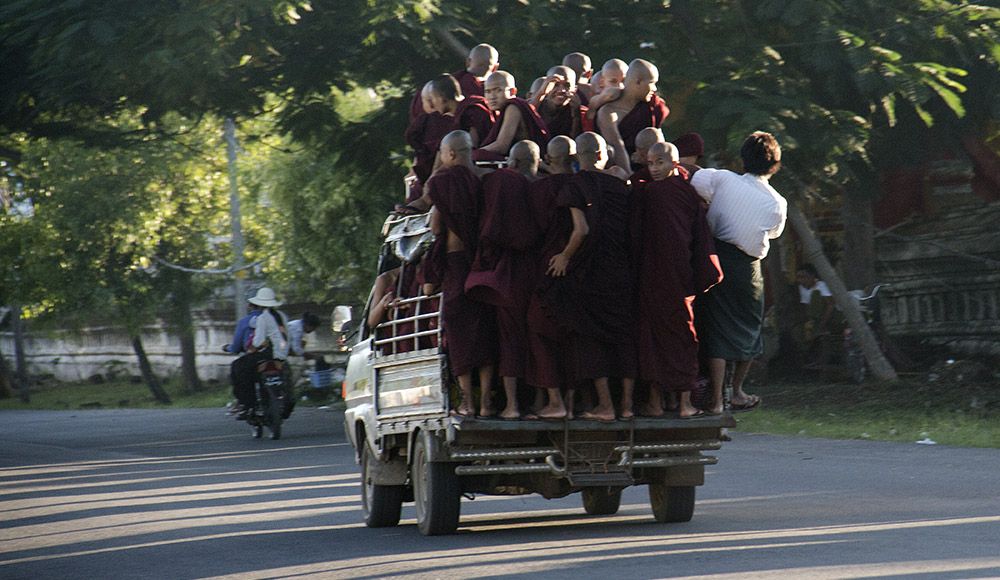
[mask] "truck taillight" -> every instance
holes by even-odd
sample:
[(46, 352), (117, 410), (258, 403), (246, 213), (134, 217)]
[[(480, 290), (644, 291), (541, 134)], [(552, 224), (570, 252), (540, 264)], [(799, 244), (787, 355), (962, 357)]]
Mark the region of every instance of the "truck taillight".
[(346, 380), (343, 380), (341, 384), (341, 396), (342, 400), (346, 400)]

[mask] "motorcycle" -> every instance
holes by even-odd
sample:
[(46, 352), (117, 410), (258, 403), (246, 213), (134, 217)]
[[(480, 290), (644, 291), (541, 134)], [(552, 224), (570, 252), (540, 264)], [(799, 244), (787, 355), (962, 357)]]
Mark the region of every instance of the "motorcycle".
[(261, 438), (265, 427), (271, 431), (271, 440), (278, 440), (281, 436), (283, 421), (289, 417), (294, 407), (295, 400), (283, 361), (271, 359), (260, 362), (257, 366), (257, 377), (254, 388), (254, 406), (247, 411), (244, 419), (252, 428), (254, 438)]

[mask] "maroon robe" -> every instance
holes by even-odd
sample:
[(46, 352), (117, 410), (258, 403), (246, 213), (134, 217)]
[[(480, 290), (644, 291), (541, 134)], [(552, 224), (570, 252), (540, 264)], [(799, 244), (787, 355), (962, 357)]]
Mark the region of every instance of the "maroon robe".
[(637, 314), (636, 339), (639, 361), (640, 379), (672, 391), (689, 391), (694, 387), (698, 372), (698, 340), (694, 325), (692, 306), (695, 296), (722, 280), (722, 272), (705, 216), (706, 207), (692, 186), (680, 176), (660, 181), (641, 182), (633, 188), (631, 237), (637, 273)]
[[(488, 145), (496, 141), (501, 129), (506, 111), (512, 106), (517, 107), (521, 112), (523, 126), (519, 130), (510, 146), (518, 141), (525, 139), (533, 141), (544, 151), (548, 143), (548, 132), (544, 122), (534, 107), (527, 101), (517, 97), (510, 98), (504, 107), (496, 116), (496, 120), (490, 133), (481, 141), (479, 148)], [(476, 149), (474, 156), (477, 160), (484, 159), (502, 159), (507, 157), (506, 153), (498, 155), (492, 152)], [(521, 134), (526, 128), (527, 134)]]
[(496, 316), (493, 307), (472, 299), (465, 294), (464, 288), (477, 246), (481, 200), (480, 179), (467, 167), (459, 166), (440, 170), (428, 181), (429, 196), (445, 227), (463, 242), (465, 250), (447, 253), (447, 235), (438, 236), (430, 253), (423, 259), (430, 264), (424, 269), (427, 281), (440, 283), (443, 292), (442, 323), (451, 371), (456, 376), (468, 373), (479, 367), (495, 363), (496, 357)]
[(633, 166), (635, 170), (630, 179), (631, 183), (634, 185), (640, 182), (645, 182), (652, 181), (652, 177), (648, 167), (648, 165), (642, 164), (637, 167)]
[(454, 113), (454, 119), (453, 130), (460, 129), (471, 133), (474, 128), (480, 141), (486, 138), (492, 130), (494, 125), (494, 116), (485, 99), (479, 96), (470, 96), (460, 101)]
[(529, 347), (525, 381), (534, 387), (566, 389), (571, 373), (569, 351), (567, 340), (568, 330), (561, 322), (556, 312), (564, 285), (563, 280), (546, 276), (549, 260), (565, 248), (573, 229), (569, 208), (559, 205), (559, 194), (574, 175), (568, 174), (556, 174), (541, 179), (531, 184), (530, 197), (531, 210), (537, 230), (541, 235), (540, 245), (537, 249), (533, 281), (531, 285), (534, 289), (530, 297), (527, 315), (528, 343)]
[(430, 177), (436, 155), (441, 141), (453, 128), (453, 118), (434, 112), (422, 114), (407, 128), (405, 136), (407, 144), (413, 149), (415, 156), (413, 169), (422, 185)]
[(473, 96), (484, 97), (484, 82), (471, 73), (466, 70), (460, 70), (451, 74), (458, 81), (462, 95), (466, 97)]
[(512, 169), (501, 169), (483, 178), (483, 209), (480, 224), (480, 235), (475, 260), (465, 286), (468, 297), (496, 306), (499, 331), (499, 370), (502, 377), (524, 377), (527, 357), (527, 310), (534, 273), (536, 256), (531, 250), (538, 236), (534, 228), (529, 199), (531, 183), (524, 175)]
[(570, 105), (547, 107), (544, 103), (539, 109), (539, 114), (545, 123), (550, 138), (559, 135), (563, 135), (574, 139), (580, 134), (582, 125), (582, 114), (579, 108)]
[(590, 231), (571, 261), (565, 281), (566, 290), (557, 312), (568, 324), (571, 334), (573, 379), (578, 381), (607, 377), (634, 378), (638, 373), (633, 331), (634, 311), (633, 276), (631, 264), (629, 189), (625, 182), (612, 175), (598, 171), (581, 171), (574, 176), (560, 194), (560, 205), (583, 209)]
[(669, 114), (670, 109), (662, 98), (654, 94), (650, 101), (637, 103), (634, 108), (618, 121), (618, 130), (629, 155), (635, 152), (635, 138), (642, 129), (649, 127), (660, 127)]
[[(462, 95), (466, 97), (473, 96), (484, 97), (484, 83), (466, 70), (462, 70), (451, 74), (458, 81)], [(423, 85), (416, 90), (414, 97), (411, 100), (409, 111), (409, 120), (411, 123), (419, 116), (424, 113), (421, 94)]]

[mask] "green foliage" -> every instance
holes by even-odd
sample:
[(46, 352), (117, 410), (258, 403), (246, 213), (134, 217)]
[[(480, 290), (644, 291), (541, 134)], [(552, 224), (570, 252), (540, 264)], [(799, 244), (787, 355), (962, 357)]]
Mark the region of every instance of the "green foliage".
[[(820, 190), (873, 190), (878, 169), (921, 159), (927, 141), (978, 131), (1000, 115), (1000, 53), (997, 28), (1000, 10), (992, 5), (938, 0), (857, 0), (670, 2), (446, 0), (184, 0), (180, 3), (58, 0), (13, 0), (0, 5), (0, 73), (6, 82), (0, 101), (0, 158), (18, 158), (40, 203), (37, 224), (0, 223), (5, 232), (25, 230), (17, 241), (0, 240), (20, 257), (18, 292), (36, 303), (69, 304), (50, 289), (93, 283), (91, 302), (133, 304), (132, 290), (163, 296), (170, 277), (143, 260), (155, 255), (186, 266), (216, 268), (229, 264), (225, 171), (218, 131), (221, 116), (235, 116), (244, 152), (240, 160), (248, 260), (263, 260), (265, 274), (305, 297), (329, 300), (339, 289), (367, 286), (381, 219), (401, 196), (406, 154), (402, 141), (410, 95), (426, 78), (463, 67), (462, 46), (488, 41), (501, 50), (501, 67), (515, 74), (522, 88), (572, 50), (588, 52), (597, 68), (608, 58), (646, 58), (660, 66), (660, 90), (674, 109), (666, 127), (668, 138), (693, 129), (704, 134), (710, 152), (726, 163), (747, 133), (758, 128), (776, 132), (785, 149), (786, 176)], [(15, 265), (2, 265), (4, 288), (13, 288)], [(32, 274), (41, 251), (49, 267)]]

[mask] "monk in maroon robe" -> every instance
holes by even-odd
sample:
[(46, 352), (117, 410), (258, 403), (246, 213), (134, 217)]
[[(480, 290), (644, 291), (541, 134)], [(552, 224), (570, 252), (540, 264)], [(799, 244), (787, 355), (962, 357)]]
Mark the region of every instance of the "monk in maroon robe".
[(663, 414), (662, 389), (679, 395), (678, 413), (682, 419), (704, 414), (691, 405), (690, 396), (698, 375), (698, 343), (692, 306), (696, 296), (722, 280), (722, 273), (705, 216), (707, 209), (698, 194), (688, 182), (678, 160), (677, 149), (671, 143), (656, 143), (650, 149), (648, 155), (649, 168), (654, 181), (638, 183), (633, 189), (631, 237), (638, 277), (637, 343), (641, 381), (651, 387), (646, 404), (639, 413), (657, 417)]
[(635, 150), (635, 138), (640, 131), (647, 127), (659, 128), (669, 114), (669, 107), (656, 93), (656, 83), (658, 79), (658, 70), (653, 64), (641, 59), (636, 59), (629, 64), (620, 98), (601, 107), (597, 114), (597, 125), (601, 134), (614, 149), (614, 164), (628, 171), (630, 170), (630, 156)]
[[(537, 416), (544, 419), (572, 418), (572, 406), (567, 407), (562, 393), (570, 387), (571, 361), (569, 354), (569, 328), (558, 312), (562, 302), (567, 299), (566, 266), (585, 238), (585, 221), (582, 208), (570, 208), (560, 196), (573, 175), (572, 163), (576, 150), (575, 142), (564, 136), (557, 136), (551, 140), (547, 148), (546, 168), (550, 175), (532, 183), (530, 197), (535, 226), (541, 234), (533, 280), (530, 284), (534, 289), (530, 297), (527, 316), (529, 349), (525, 381), (547, 395), (548, 401), (536, 401)], [(560, 268), (552, 268), (557, 261)]]
[(407, 202), (411, 202), (420, 197), (423, 191), (423, 186), (432, 173), (437, 153), (441, 139), (453, 129), (453, 118), (441, 114), (433, 109), (432, 90), (433, 85), (429, 82), (425, 87), (423, 92), (429, 111), (418, 116), (408, 127), (405, 134), (406, 143), (413, 149), (414, 155), (412, 170), (417, 179), (407, 193)]
[[(466, 68), (451, 74), (459, 84), (463, 96), (484, 96), (484, 78), (499, 68), (499, 55), (496, 49), (488, 44), (479, 44), (471, 49), (466, 59)], [(410, 122), (423, 113), (419, 90), (411, 101), (410, 108)]]
[(557, 66), (549, 69), (538, 91), (532, 91), (530, 102), (535, 107), (545, 124), (550, 136), (563, 135), (574, 138), (582, 132), (582, 124), (584, 115), (581, 111), (581, 104), (575, 92), (576, 78), (573, 70), (565, 66)]
[(430, 253), (423, 260), (429, 263), (425, 269), (425, 293), (432, 293), (434, 289), (426, 286), (440, 285), (443, 294), (442, 322), (450, 369), (457, 378), (461, 389), (461, 401), (456, 413), (467, 417), (474, 413), (472, 385), (472, 373), (478, 370), (481, 388), (480, 415), (488, 417), (495, 414), (492, 399), (493, 366), (496, 361), (496, 316), (493, 308), (466, 295), (465, 284), (475, 255), (479, 234), (481, 184), (480, 177), (484, 172), (473, 164), (471, 157), (471, 138), (465, 131), (452, 131), (441, 141), (440, 168), (427, 183), (428, 196), (433, 204), (431, 222), (437, 239)]
[(631, 178), (633, 184), (639, 181), (652, 181), (647, 164), (647, 158), (650, 147), (656, 143), (664, 142), (665, 140), (663, 133), (659, 128), (651, 127), (647, 127), (638, 133), (635, 139), (636, 149), (634, 153), (630, 156), (631, 166), (634, 173)]
[(615, 407), (610, 397), (609, 377), (621, 377), (623, 386), (622, 417), (632, 417), (632, 392), (637, 370), (637, 362), (632, 325), (634, 318), (633, 277), (631, 267), (629, 228), (630, 219), (629, 204), (630, 191), (621, 174), (605, 171), (608, 156), (606, 142), (596, 133), (583, 133), (576, 140), (578, 161), (580, 169), (560, 195), (566, 205), (583, 210), (588, 234), (567, 268), (568, 300), (564, 300), (559, 310), (560, 317), (568, 323), (571, 333), (573, 379), (577, 381), (593, 381), (599, 404), (590, 412), (581, 414), (581, 418), (612, 422), (616, 417)]
[(512, 148), (509, 167), (483, 177), (483, 210), (480, 222), (480, 236), (476, 257), (466, 284), (466, 294), (470, 297), (496, 306), (499, 335), (499, 370), (506, 396), (506, 406), (500, 413), (501, 419), (520, 419), (517, 397), (518, 378), (524, 379), (528, 354), (527, 337), (527, 312), (534, 272), (536, 255), (534, 249), (538, 235), (534, 227), (529, 197), (531, 182), (536, 179), (540, 159), (537, 145), (529, 141), (520, 141)]
[(544, 148), (548, 142), (548, 132), (543, 121), (533, 106), (527, 101), (516, 96), (517, 90), (514, 77), (505, 71), (497, 71), (487, 78), (485, 88), (486, 100), (496, 116), (496, 121), (492, 130), (476, 150), (474, 158), (478, 160), (493, 159), (491, 160), (505, 159), (514, 143), (523, 140), (532, 141)]
[(464, 96), (456, 79), (451, 75), (445, 74), (431, 81), (431, 107), (438, 113), (446, 116), (453, 120), (451, 130), (463, 130), (470, 133), (474, 147), (489, 134), (492, 129), (494, 122), (493, 114), (484, 98), (480, 96)]

